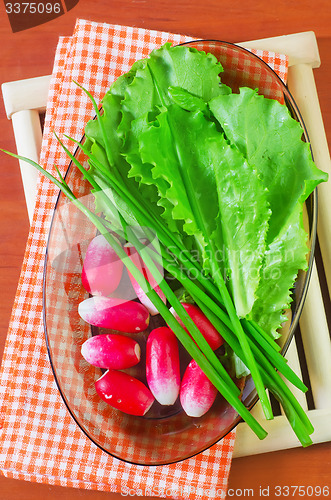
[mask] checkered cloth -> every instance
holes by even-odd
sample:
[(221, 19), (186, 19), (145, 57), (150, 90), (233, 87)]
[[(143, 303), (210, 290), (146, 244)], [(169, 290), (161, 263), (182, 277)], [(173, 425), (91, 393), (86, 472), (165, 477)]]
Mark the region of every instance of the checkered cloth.
[[(195, 457), (173, 465), (153, 467), (131, 465), (111, 457), (93, 444), (78, 427), (65, 407), (53, 378), (45, 344), (42, 308), (43, 269), (45, 252), (52, 214), (58, 191), (45, 177), (41, 177), (38, 186), (37, 202), (11, 318), (1, 371), (1, 438), (0, 442), (1, 456), (0, 467), (3, 474), (9, 477), (58, 485), (115, 492), (176, 498), (225, 497), (235, 436), (235, 430), (218, 443)], [(131, 66), (135, 60), (146, 57), (152, 49), (168, 41), (177, 44), (190, 39), (186, 36), (129, 27), (107, 25), (78, 20), (72, 37), (60, 38), (57, 48), (47, 107), (40, 163), (52, 172), (56, 164), (64, 174), (69, 160), (53, 136), (54, 129), (62, 138), (65, 133), (78, 140), (82, 137), (84, 125), (94, 114), (90, 101), (72, 81), (77, 81), (91, 92), (99, 103), (111, 83)], [(287, 70), (287, 57), (266, 52), (256, 51), (285, 81)]]

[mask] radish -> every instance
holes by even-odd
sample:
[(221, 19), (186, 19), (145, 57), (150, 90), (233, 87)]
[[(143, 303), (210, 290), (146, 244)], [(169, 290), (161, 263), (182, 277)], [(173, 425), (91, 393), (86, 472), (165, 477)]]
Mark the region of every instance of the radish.
[(94, 366), (102, 368), (123, 369), (131, 367), (137, 364), (140, 359), (140, 346), (134, 339), (122, 335), (112, 334), (101, 334), (90, 338), (84, 342), (81, 348), (81, 352), (86, 361)]
[(153, 330), (148, 337), (146, 347), (146, 375), (148, 385), (152, 393), (158, 402), (163, 405), (170, 405), (174, 404), (179, 394), (180, 384), (180, 374), (179, 353), (178, 342), (176, 337), (172, 330), (167, 327), (160, 327)]
[(152, 405), (154, 401), (154, 398), (150, 390), (139, 380), (123, 372), (114, 370), (107, 370), (95, 383), (95, 387), (97, 392), (102, 399), (111, 406), (126, 413), (133, 415), (141, 416), (145, 415)]
[[(189, 303), (182, 303), (182, 305), (190, 317), (213, 350), (218, 349), (224, 342), (222, 337), (216, 329), (208, 319), (196, 305)], [(177, 320), (181, 325), (187, 332), (187, 327), (184, 327), (183, 323), (176, 313), (172, 307), (170, 310)]]
[(123, 269), (123, 262), (119, 258), (104, 236), (101, 234), (94, 238), (89, 244), (85, 255), (81, 277), (83, 285), (86, 291), (93, 295), (98, 295), (107, 296), (113, 293), (117, 288), (121, 280)]
[(200, 417), (206, 413), (211, 407), (215, 400), (218, 391), (210, 381), (198, 365), (194, 359), (189, 364), (185, 371), (180, 390), (180, 402), (186, 414), (192, 417)]
[[(165, 304), (167, 299), (157, 283), (152, 275), (145, 265), (139, 254), (133, 245), (129, 243), (124, 245), (124, 249), (131, 260), (137, 268), (144, 276), (147, 280), (151, 286), (157, 293), (160, 297)], [(134, 278), (130, 272), (128, 272), (131, 283), (134, 290), (137, 296), (140, 301), (148, 310), (152, 316), (157, 315), (159, 312), (143, 290)], [(162, 267), (157, 266), (160, 272), (162, 271)]]
[(149, 314), (147, 310), (141, 303), (130, 301), (125, 302), (121, 299), (106, 297), (96, 296), (87, 299), (80, 303), (78, 307), (78, 312), (82, 319), (88, 323), (98, 327), (111, 329), (129, 333), (135, 333), (145, 330), (149, 324)]

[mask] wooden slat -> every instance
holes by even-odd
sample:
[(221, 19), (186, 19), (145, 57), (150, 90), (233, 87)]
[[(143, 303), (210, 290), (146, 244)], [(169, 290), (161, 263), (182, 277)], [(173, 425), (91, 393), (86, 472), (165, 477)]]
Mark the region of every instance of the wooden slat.
[(48, 92), (51, 76), (45, 76), (3, 83), (2, 86), (2, 91), (7, 117), (10, 119), (14, 113), (24, 110), (34, 110), (43, 111), (45, 110), (48, 96)]
[[(12, 122), (17, 150), (17, 153), (30, 159), (38, 163), (42, 140), (42, 133), (40, 119), (38, 110), (34, 110), (27, 109), (18, 111), (12, 114)], [(37, 170), (29, 164), (20, 160), (19, 161), (25, 197), (27, 206), (29, 220), (31, 224), (34, 211), (36, 198), (36, 188), (39, 175)]]
[(272, 51), (281, 54), (286, 54), (289, 58), (289, 67), (302, 63), (307, 64), (312, 68), (316, 68), (320, 66), (320, 58), (315, 34), (311, 31), (307, 32), (298, 33), (276, 37), (267, 38), (238, 43), (238, 45), (249, 48)]
[[(241, 422), (237, 427), (237, 432), (233, 457), (236, 458), (279, 450), (283, 450), (302, 446), (299, 441), (291, 429), (285, 416), (281, 415), (272, 420), (264, 421), (263, 425), (268, 433), (267, 437), (261, 441), (253, 432), (247, 432), (247, 425)], [(311, 422), (315, 429), (315, 431), (312, 435), (313, 442), (316, 443), (331, 441), (331, 428), (330, 424), (331, 418), (331, 408), (322, 410), (310, 410), (308, 414)], [(277, 444), (275, 447), (275, 440)]]
[[(288, 360), (288, 364), (297, 375), (302, 381), (302, 372), (297, 347), (295, 336), (291, 342), (289, 347), (286, 353), (286, 359)], [(294, 386), (286, 379), (282, 375), (282, 378), (304, 410), (307, 412), (308, 408), (306, 396), (302, 391)]]
[(331, 409), (331, 345), (329, 332), (317, 270), (314, 262), (306, 300), (300, 319), (300, 325), (301, 335), (304, 347), (307, 364), (312, 392), (316, 409)]
[(331, 296), (331, 194), (331, 166), (330, 155), (326, 136), (317, 92), (313, 72), (310, 66), (306, 64), (300, 64), (290, 69), (288, 77), (288, 84), (291, 92), (299, 108), (304, 120), (312, 147), (315, 162), (319, 168), (329, 174), (329, 182), (318, 185), (318, 236), (329, 293)]

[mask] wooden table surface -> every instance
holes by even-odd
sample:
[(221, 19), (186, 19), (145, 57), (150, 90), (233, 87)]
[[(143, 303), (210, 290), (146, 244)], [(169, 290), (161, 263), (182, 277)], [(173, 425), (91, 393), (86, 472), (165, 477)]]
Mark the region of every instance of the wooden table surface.
[[(98, 21), (183, 33), (201, 38), (214, 38), (235, 42), (314, 30), (318, 42), (322, 65), (314, 72), (326, 131), (330, 146), (331, 136), (331, 12), (330, 0), (275, 0), (270, 2), (259, 0), (203, 0), (179, 0), (175, 1), (157, 0), (81, 0), (74, 8), (60, 17), (37, 27), (13, 33), (2, 3), (0, 19), (0, 82), (51, 74), (58, 36), (71, 34), (77, 17)], [(264, 488), (265, 497), (277, 498), (276, 485), (282, 487), (281, 497), (286, 496), (286, 486), (329, 486), (331, 495), (331, 443), (324, 443), (305, 449), (295, 449), (242, 458), (233, 460), (229, 480), (228, 498), (260, 496), (260, 488)], [(0, 264), (1, 268), (0, 281), (1, 296), (0, 305), (0, 356), (3, 349), (28, 232), (28, 221), (17, 161), (0, 155), (1, 180), (0, 185)], [(56, 499), (60, 493), (63, 500), (115, 498), (121, 495), (49, 486), (8, 479), (0, 475), (0, 500)], [(11, 123), (7, 120), (1, 100), (0, 113), (1, 147), (14, 151), (15, 146)], [(299, 492), (293, 496), (290, 489), (290, 498), (299, 498)], [(309, 494), (309, 490), (300, 490)]]

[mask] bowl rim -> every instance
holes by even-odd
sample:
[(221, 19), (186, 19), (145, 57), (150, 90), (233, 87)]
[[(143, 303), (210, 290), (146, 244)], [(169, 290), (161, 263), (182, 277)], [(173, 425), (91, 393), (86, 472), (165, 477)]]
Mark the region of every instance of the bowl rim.
[[(239, 415), (235, 418), (228, 431), (212, 443), (180, 459), (172, 460), (161, 460), (156, 463), (140, 462), (123, 458), (99, 444), (89, 433), (79, 421), (71, 407), (60, 385), (52, 357), (48, 331), (47, 330), (46, 296), (47, 268), (49, 257), (49, 247), (57, 209), (61, 199), (65, 195), (59, 190), (55, 204), (52, 210), (51, 220), (48, 233), (43, 268), (42, 291), (42, 316), (44, 328), (44, 334), (48, 356), (56, 385), (67, 410), (77, 425), (85, 435), (89, 438), (91, 442), (108, 455), (123, 462), (133, 465), (146, 466), (153, 467), (165, 465), (171, 465), (192, 458), (205, 451), (219, 442), (237, 427), (243, 420)], [(296, 331), (305, 301), (310, 281), (314, 257), (317, 235), (317, 224), (318, 200), (317, 187), (309, 196), (312, 202), (312, 208), (310, 222), (310, 242), (309, 257), (305, 273), (304, 284), (295, 317), (291, 319), (291, 323), (287, 338), (281, 350), (282, 355), (285, 356)], [(313, 153), (306, 126), (300, 111), (288, 87), (274, 70), (262, 58), (255, 54), (250, 50), (235, 43), (211, 38), (207, 39), (202, 38), (189, 40), (173, 46), (186, 46), (201, 43), (209, 43), (222, 44), (229, 47), (233, 47), (248, 54), (249, 56), (258, 60), (260, 64), (266, 68), (278, 82), (284, 95), (285, 104), (290, 110), (303, 129), (303, 134), (306, 142), (309, 144), (312, 157), (314, 161)], [(257, 394), (252, 399), (247, 407), (250, 411), (260, 399)], [(73, 167), (73, 160), (70, 160), (64, 178), (65, 180)], [(76, 156), (79, 149), (79, 144), (75, 149), (73, 156)], [(86, 134), (83, 134), (80, 143), (84, 140)]]

